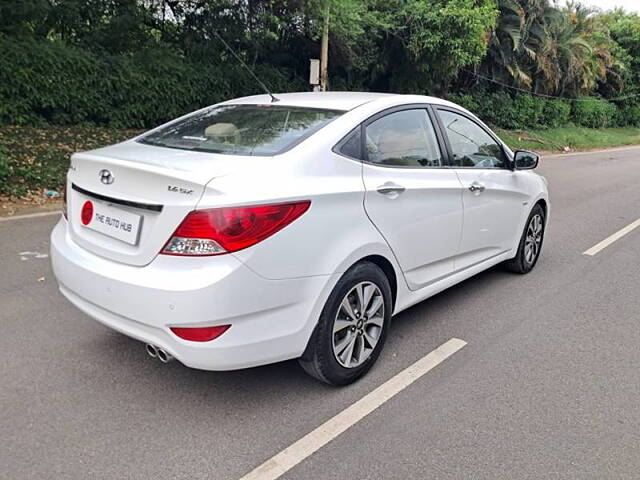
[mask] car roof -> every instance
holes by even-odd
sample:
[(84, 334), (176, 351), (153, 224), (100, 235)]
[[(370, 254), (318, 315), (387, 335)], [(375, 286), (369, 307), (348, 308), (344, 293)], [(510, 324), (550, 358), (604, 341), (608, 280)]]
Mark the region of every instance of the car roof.
[[(389, 100), (397, 100), (397, 104), (411, 103), (451, 104), (446, 101), (438, 98), (426, 96), (365, 92), (332, 92), (306, 92), (284, 93), (273, 93), (280, 100), (274, 105), (341, 110), (346, 111), (351, 110), (366, 103), (384, 99)], [(221, 105), (240, 104), (272, 104), (271, 97), (266, 94), (243, 97), (223, 102)]]

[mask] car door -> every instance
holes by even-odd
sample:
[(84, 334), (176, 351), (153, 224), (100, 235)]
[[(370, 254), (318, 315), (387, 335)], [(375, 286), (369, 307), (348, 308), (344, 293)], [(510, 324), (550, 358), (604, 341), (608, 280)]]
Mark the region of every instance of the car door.
[(452, 273), (454, 268), (453, 259), (460, 241), (462, 225), (462, 204), (459, 181), (454, 171), (446, 168), (444, 152), (436, 134), (435, 119), (426, 106), (411, 106), (381, 113), (364, 123), (361, 131), (363, 155), (363, 179), (366, 190), (365, 197), (365, 208), (368, 215), (389, 244), (403, 272), (410, 289), (416, 290)]
[(500, 142), (483, 126), (470, 116), (456, 110), (438, 107), (438, 116), (449, 152), (451, 166), (458, 176), (463, 188), (464, 221), (460, 246), (455, 262), (455, 270), (461, 270), (503, 253), (513, 248), (520, 234), (520, 225), (527, 201), (526, 184), (519, 174), (511, 169), (511, 161)]

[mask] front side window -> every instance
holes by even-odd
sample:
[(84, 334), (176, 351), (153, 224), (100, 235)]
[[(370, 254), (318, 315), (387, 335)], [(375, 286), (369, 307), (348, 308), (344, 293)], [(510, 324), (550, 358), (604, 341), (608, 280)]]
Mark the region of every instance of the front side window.
[(453, 156), (453, 165), (461, 167), (484, 168), (507, 168), (507, 160), (502, 147), (482, 128), (477, 124), (464, 116), (447, 110), (439, 110), (439, 115), (449, 140)]
[(425, 109), (411, 109), (392, 113), (370, 123), (366, 128), (366, 138), (365, 144), (367, 161), (371, 163), (388, 166), (396, 166), (420, 168), (425, 167), (437, 167), (442, 165), (442, 158), (433, 125)]
[(284, 106), (270, 105), (226, 105), (212, 108), (190, 116), (142, 137), (138, 142), (165, 147), (224, 154), (239, 155), (264, 156), (274, 155), (288, 149), (298, 142), (309, 136), (343, 113), (342, 111)]

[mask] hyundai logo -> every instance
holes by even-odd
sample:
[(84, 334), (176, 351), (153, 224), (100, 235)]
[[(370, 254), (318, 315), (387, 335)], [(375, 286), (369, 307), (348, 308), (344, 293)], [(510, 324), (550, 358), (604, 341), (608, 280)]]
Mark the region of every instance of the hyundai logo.
[(99, 176), (100, 180), (103, 184), (109, 185), (113, 183), (115, 179), (115, 178), (109, 170), (105, 169), (104, 169), (99, 172)]

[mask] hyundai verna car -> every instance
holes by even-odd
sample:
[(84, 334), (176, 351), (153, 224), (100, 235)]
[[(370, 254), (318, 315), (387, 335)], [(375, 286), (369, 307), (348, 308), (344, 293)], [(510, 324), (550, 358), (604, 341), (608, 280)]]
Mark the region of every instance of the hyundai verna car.
[(79, 309), (105, 325), (143, 342), (149, 354), (165, 362), (175, 358), (188, 367), (209, 370), (237, 369), (297, 358), (307, 372), (328, 384), (346, 385), (366, 373), (382, 351), (392, 315), (500, 262), (519, 274), (532, 270), (539, 257), (550, 209), (546, 181), (531, 170), (538, 164), (537, 154), (512, 151), (483, 123), (469, 111), (444, 100), (422, 96), (334, 92), (280, 94), (275, 102), (266, 94), (228, 101), (192, 113), (123, 143), (72, 155), (67, 181), (65, 213), (51, 234), (51, 260), (61, 293)]

